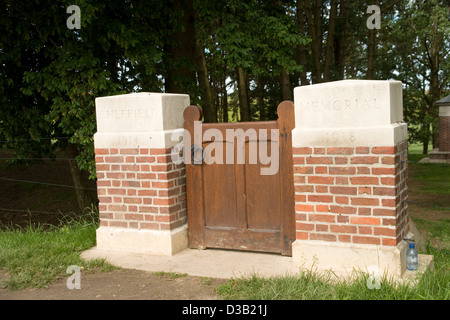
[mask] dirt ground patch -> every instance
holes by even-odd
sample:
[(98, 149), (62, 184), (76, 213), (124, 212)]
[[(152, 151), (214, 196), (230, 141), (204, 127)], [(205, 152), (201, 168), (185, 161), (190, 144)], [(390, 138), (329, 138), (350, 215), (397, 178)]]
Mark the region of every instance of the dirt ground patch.
[[(120, 269), (108, 272), (98, 272), (85, 274), (81, 270), (81, 289), (68, 289), (66, 284), (67, 278), (63, 278), (43, 289), (26, 289), (14, 291), (5, 289), (0, 289), (0, 300), (215, 300), (220, 299), (216, 292), (217, 285), (224, 282), (224, 280), (186, 276), (182, 275), (173, 279), (170, 275), (159, 275), (144, 271)], [(6, 278), (6, 274), (0, 271), (0, 282)]]

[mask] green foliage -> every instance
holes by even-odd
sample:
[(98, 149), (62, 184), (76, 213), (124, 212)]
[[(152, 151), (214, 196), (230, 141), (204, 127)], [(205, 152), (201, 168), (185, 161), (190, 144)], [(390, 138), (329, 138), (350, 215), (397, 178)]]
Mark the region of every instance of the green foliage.
[[(206, 49), (207, 59), (212, 79), (221, 79), (229, 77), (234, 81), (237, 77), (235, 73), (236, 68), (243, 68), (249, 76), (250, 88), (250, 94), (254, 102), (254, 84), (257, 77), (265, 77), (268, 87), (264, 94), (267, 98), (266, 108), (270, 106), (271, 110), (265, 111), (270, 114), (269, 118), (276, 118), (275, 110), (281, 99), (279, 80), (279, 75), (282, 69), (291, 74), (302, 71), (302, 66), (298, 63), (297, 50), (299, 45), (309, 43), (310, 38), (300, 32), (293, 10), (294, 4), (290, 2), (272, 2), (253, 0), (249, 1), (227, 1), (223, 2), (211, 1), (194, 1), (194, 7), (198, 12), (196, 24), (200, 40)], [(258, 109), (254, 103), (251, 109), (255, 120), (259, 120)], [(230, 102), (235, 113), (238, 107), (237, 99), (233, 98)], [(232, 94), (237, 94), (235, 89)]]
[(448, 81), (450, 74), (450, 66), (448, 56), (450, 49), (450, 24), (448, 18), (448, 7), (443, 1), (435, 0), (425, 1), (421, 0), (402, 4), (392, 19), (387, 21), (387, 29), (389, 33), (385, 36), (387, 45), (391, 50), (391, 55), (396, 63), (394, 69), (397, 73), (396, 77), (405, 84), (404, 97), (404, 107), (405, 121), (411, 124), (409, 128), (409, 141), (427, 144), (430, 140), (435, 148), (437, 144), (438, 118), (438, 109), (434, 103), (448, 94)]
[[(236, 68), (243, 68), (249, 77), (248, 89), (253, 118), (276, 119), (275, 108), (282, 98), (279, 75), (284, 70), (290, 76), (291, 88), (298, 85), (300, 71), (307, 71), (309, 81), (313, 69), (311, 43), (312, 27), (306, 18), (301, 26), (296, 1), (229, 0), (219, 1), (205, 1), (195, 0), (143, 1), (43, 0), (31, 2), (3, 0), (0, 4), (2, 15), (0, 22), (0, 137), (2, 147), (14, 149), (18, 157), (51, 157), (57, 149), (64, 149), (67, 143), (75, 144), (79, 152), (78, 165), (94, 177), (93, 136), (96, 130), (95, 119), (95, 97), (140, 91), (162, 92), (166, 89), (170, 70), (187, 69), (194, 74), (194, 80), (180, 73), (178, 78), (170, 80), (181, 84), (191, 96), (191, 103), (201, 104), (202, 91), (195, 79), (196, 66), (193, 62), (192, 52), (182, 52), (183, 57), (173, 57), (180, 45), (174, 34), (187, 28), (182, 17), (192, 8), (196, 39), (204, 53), (216, 107), (224, 115), (238, 110), (238, 99), (226, 96), (235, 94)], [(405, 84), (405, 119), (411, 123), (410, 141), (426, 142), (437, 129), (437, 109), (433, 107), (434, 99), (447, 93), (450, 70), (448, 9), (443, 1), (435, 0), (421, 1), (382, 3), (382, 28), (377, 31), (377, 44), (375, 67), (375, 79), (397, 78)], [(327, 43), (331, 1), (311, 1), (314, 10), (315, 27), (320, 41), (321, 65), (324, 59), (322, 52), (330, 46), (334, 47), (330, 73), (332, 80), (366, 77), (367, 72), (367, 44), (366, 9), (370, 1), (338, 1), (339, 14), (336, 21), (336, 36), (333, 43)], [(73, 3), (81, 8), (81, 30), (66, 28), (66, 8)], [(432, 69), (430, 54), (437, 50), (439, 70)], [(299, 63), (299, 49), (302, 45), (306, 50), (306, 64)], [(257, 103), (259, 85), (264, 90), (264, 100)], [(437, 74), (438, 81), (431, 81), (432, 74)], [(348, 18), (343, 14), (348, 3)]]
[[(14, 2), (2, 3), (2, 9), (6, 14), (0, 25), (2, 54), (0, 58), (1, 68), (0, 92), (2, 93), (0, 115), (1, 120), (0, 139), (10, 141), (3, 146), (16, 150), (16, 156), (25, 157), (31, 154), (35, 157), (51, 155), (58, 148), (64, 148), (67, 143), (75, 144), (80, 152), (77, 159), (79, 167), (91, 173), (91, 177), (95, 177), (95, 168), (93, 148), (93, 135), (96, 131), (95, 97), (131, 92), (143, 88), (161, 91), (161, 82), (156, 76), (157, 62), (161, 59), (162, 35), (158, 25), (163, 24), (163, 16), (155, 14), (154, 8), (159, 8), (159, 13), (163, 14), (163, 7), (158, 0), (152, 4), (142, 1), (131, 4), (118, 1), (99, 2), (93, 1), (68, 2), (41, 1), (32, 3)], [(66, 26), (67, 15), (64, 9), (72, 4), (79, 5), (81, 12), (81, 29), (70, 30)], [(71, 139), (58, 139), (58, 137), (68, 137)]]

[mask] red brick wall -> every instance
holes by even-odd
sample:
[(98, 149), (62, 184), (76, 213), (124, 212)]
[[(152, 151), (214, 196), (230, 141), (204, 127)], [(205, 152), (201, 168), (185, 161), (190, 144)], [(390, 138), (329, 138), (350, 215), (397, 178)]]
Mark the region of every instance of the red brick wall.
[(293, 152), (296, 211), (296, 237), (300, 240), (322, 240), (329, 241), (394, 246), (398, 244), (408, 231), (408, 213), (406, 201), (407, 195), (407, 142), (403, 141), (396, 146), (364, 147), (314, 147), (294, 148)]
[(450, 151), (450, 117), (448, 116), (440, 116), (439, 119), (439, 151)]
[(96, 149), (97, 191), (98, 189), (100, 226), (132, 228), (137, 229), (171, 230), (187, 223), (185, 173), (184, 164), (176, 165), (172, 163), (170, 153), (172, 149), (150, 149), (140, 148), (126, 149), (111, 148), (107, 149)]
[[(364, 147), (316, 147), (294, 148), (293, 152), (296, 213), (296, 235), (298, 240), (319, 240), (392, 246), (397, 245), (408, 231), (407, 191), (407, 144), (405, 140), (396, 146)], [(100, 219), (101, 226), (162, 230), (170, 230), (187, 224), (185, 174), (184, 164), (176, 165), (171, 162), (170, 149), (110, 149), (95, 149)]]

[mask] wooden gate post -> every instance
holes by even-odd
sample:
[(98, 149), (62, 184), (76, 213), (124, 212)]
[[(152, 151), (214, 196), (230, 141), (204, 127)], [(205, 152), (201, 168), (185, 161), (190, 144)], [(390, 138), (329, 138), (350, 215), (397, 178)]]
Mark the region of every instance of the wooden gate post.
[(295, 232), (294, 208), (295, 202), (291, 200), (295, 197), (293, 179), (292, 152), (292, 131), (295, 126), (295, 115), (292, 102), (290, 101), (284, 101), (279, 105), (277, 110), (278, 116), (278, 127), (280, 135), (279, 151), (280, 153), (280, 175), (283, 182), (282, 184), (281, 201), (282, 220), (283, 250), (283, 254), (288, 255), (292, 255), (292, 244)]
[(365, 271), (367, 267), (376, 266), (381, 273), (386, 272), (393, 275), (401, 275), (405, 269), (406, 238), (414, 238), (409, 232), (409, 223), (407, 199), (407, 125), (403, 122), (402, 83), (398, 81), (346, 80), (301, 87), (294, 89), (296, 126), (293, 132), (294, 176), (296, 208), (296, 240), (293, 245), (293, 261), (299, 266), (351, 271), (355, 268)]
[(100, 221), (100, 226), (97, 232), (97, 248), (107, 250), (170, 255), (187, 248), (187, 228), (185, 174), (184, 164), (176, 164), (172, 162), (171, 151), (173, 146), (179, 143), (183, 134), (183, 111), (189, 104), (189, 96), (180, 94), (142, 93), (136, 93), (96, 98), (97, 132), (94, 137), (95, 148)]

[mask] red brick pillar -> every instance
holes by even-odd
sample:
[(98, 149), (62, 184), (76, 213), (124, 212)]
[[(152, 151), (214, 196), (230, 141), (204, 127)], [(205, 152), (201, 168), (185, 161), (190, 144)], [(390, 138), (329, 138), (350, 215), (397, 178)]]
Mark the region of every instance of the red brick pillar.
[(450, 103), (447, 104), (449, 105), (446, 105), (440, 106), (439, 111), (439, 150), (442, 151), (446, 152), (450, 152)]
[(296, 200), (297, 239), (304, 240), (321, 240), (325, 241), (361, 244), (371, 244), (389, 246), (397, 246), (406, 235), (408, 230), (407, 205), (405, 201), (407, 196), (406, 180), (407, 176), (407, 144), (405, 140), (395, 146), (363, 147), (314, 147), (294, 148), (294, 168)]
[(183, 109), (189, 105), (189, 96), (180, 95), (149, 93), (140, 93), (100, 98), (96, 98), (97, 132), (94, 137), (95, 147), (100, 221), (100, 227), (97, 231), (97, 248), (109, 250), (170, 255), (187, 248), (187, 228), (185, 174), (184, 164), (173, 164), (171, 157), (172, 146), (178, 143), (178, 137), (183, 131)]
[(376, 266), (383, 272), (400, 275), (405, 268), (404, 257), (406, 242), (402, 239), (408, 236), (409, 226), (407, 200), (407, 130), (402, 115), (402, 86), (400, 82), (348, 80), (295, 88), (296, 126), (293, 132), (294, 180), (296, 196), (296, 240), (293, 245), (293, 259), (298, 266), (328, 268), (339, 270), (365, 269), (370, 266)]
[(439, 147), (429, 152), (429, 159), (431, 163), (446, 163), (450, 164), (450, 95), (441, 100), (436, 102), (436, 104), (439, 108)]

